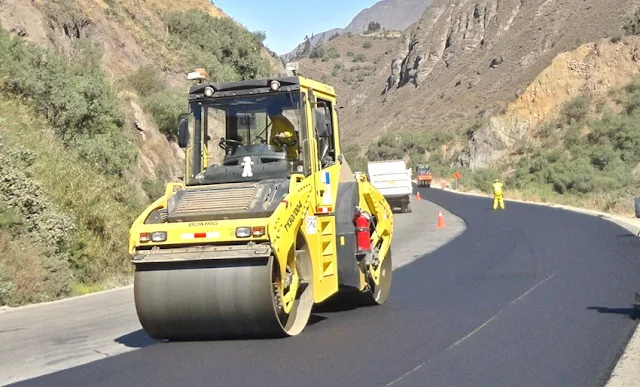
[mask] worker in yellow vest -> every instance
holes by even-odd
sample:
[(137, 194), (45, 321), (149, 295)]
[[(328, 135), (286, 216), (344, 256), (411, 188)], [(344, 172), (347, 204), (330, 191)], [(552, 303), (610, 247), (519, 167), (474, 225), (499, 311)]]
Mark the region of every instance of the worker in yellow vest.
[(503, 194), (503, 183), (498, 180), (500, 179), (496, 179), (492, 185), (494, 198), (493, 209), (494, 210), (496, 210), (499, 204), (502, 210), (503, 208), (503, 211), (505, 207), (504, 203)]

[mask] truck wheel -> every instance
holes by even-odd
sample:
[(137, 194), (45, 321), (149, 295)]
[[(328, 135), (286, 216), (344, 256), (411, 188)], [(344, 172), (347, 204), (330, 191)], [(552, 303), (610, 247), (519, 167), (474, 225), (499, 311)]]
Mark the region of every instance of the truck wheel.
[(406, 212), (408, 213), (412, 213), (412, 210), (411, 203), (407, 203), (409, 204), (406, 204)]
[(428, 189), (431, 185), (431, 182), (430, 181), (426, 183), (426, 187), (428, 187)]

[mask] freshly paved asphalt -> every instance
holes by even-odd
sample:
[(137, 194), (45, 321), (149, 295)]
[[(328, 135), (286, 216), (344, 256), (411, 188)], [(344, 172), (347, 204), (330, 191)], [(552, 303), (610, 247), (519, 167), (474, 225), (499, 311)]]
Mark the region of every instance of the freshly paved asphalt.
[(119, 340), (141, 349), (23, 382), (15, 386), (128, 386), (137, 385), (170, 386), (263, 386), (385, 386), (599, 386), (604, 384), (635, 327), (633, 304), (634, 292), (640, 288), (640, 243), (630, 232), (614, 224), (589, 216), (556, 209), (508, 202), (506, 212), (492, 212), (489, 199), (460, 196), (439, 190), (421, 189), (421, 195), (463, 218), (467, 224), (465, 232), (439, 249), (395, 271), (391, 296), (384, 306), (329, 313), (318, 313), (313, 322), (300, 337), (277, 340), (174, 343), (154, 343), (139, 330)]

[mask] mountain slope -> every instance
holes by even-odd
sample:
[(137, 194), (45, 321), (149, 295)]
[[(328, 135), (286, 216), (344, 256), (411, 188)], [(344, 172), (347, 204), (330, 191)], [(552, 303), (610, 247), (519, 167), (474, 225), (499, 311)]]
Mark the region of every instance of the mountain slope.
[[(359, 106), (359, 112), (349, 108), (343, 118), (349, 125), (350, 134), (364, 139), (372, 134), (379, 135), (388, 130), (398, 131), (417, 130), (445, 130), (454, 131), (503, 111), (508, 103), (524, 90), (558, 53), (574, 48), (580, 43), (608, 36), (618, 31), (623, 16), (638, 0), (620, 0), (614, 6), (596, 0), (574, 1), (533, 0), (524, 3), (519, 0), (436, 0), (427, 10), (417, 25), (406, 31), (391, 63), (387, 64), (388, 74), (368, 82), (371, 86), (364, 92), (369, 103)], [(375, 113), (382, 110), (386, 113), (382, 116)]]
[(0, 182), (0, 274), (0, 305), (15, 305), (50, 300), (126, 283), (132, 278), (127, 249), (129, 226), (140, 210), (163, 193), (165, 181), (178, 179), (182, 174), (184, 154), (174, 141), (178, 115), (185, 110), (187, 99), (186, 73), (196, 67), (205, 67), (211, 78), (221, 80), (260, 77), (286, 73), (281, 62), (263, 46), (264, 35), (248, 31), (206, 0), (186, 0), (179, 3), (157, 0), (56, 0), (34, 1), (3, 0), (0, 10)]
[(417, 21), (433, 0), (382, 0), (377, 2), (372, 6), (363, 10), (357, 14), (347, 26), (343, 28), (336, 28), (316, 34), (299, 44), (295, 49), (288, 53), (281, 55), (281, 57), (285, 62), (295, 60), (308, 55), (311, 49), (322, 43), (326, 43), (333, 37), (337, 35), (350, 33), (355, 34), (359, 34), (366, 31), (370, 22), (375, 22), (379, 23), (381, 28), (388, 30), (404, 30)]
[(343, 33), (360, 33), (366, 30), (370, 22), (379, 22), (381, 27), (390, 30), (404, 30), (417, 21), (427, 8), (434, 0), (380, 0), (372, 6), (363, 10), (355, 16), (349, 24), (344, 28)]

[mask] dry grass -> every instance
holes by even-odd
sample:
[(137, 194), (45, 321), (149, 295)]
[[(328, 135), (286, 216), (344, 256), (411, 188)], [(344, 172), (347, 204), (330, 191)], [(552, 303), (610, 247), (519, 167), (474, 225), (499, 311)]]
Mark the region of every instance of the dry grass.
[[(185, 0), (177, 1), (155, 0), (145, 0), (141, 1), (147, 6), (145, 8), (157, 10), (161, 12), (174, 11), (181, 11), (189, 9), (198, 9), (207, 12), (212, 16), (217, 17), (230, 17), (222, 11), (224, 10), (217, 7), (208, 0)], [(124, 3), (133, 6), (138, 6), (139, 1), (129, 0), (120, 0)]]
[(46, 300), (46, 290), (44, 285), (48, 274), (45, 268), (42, 251), (30, 244), (28, 240), (17, 239), (9, 234), (7, 231), (0, 230), (0, 274), (5, 277), (0, 279), (0, 306), (4, 303), (11, 306), (32, 302), (37, 302)]

